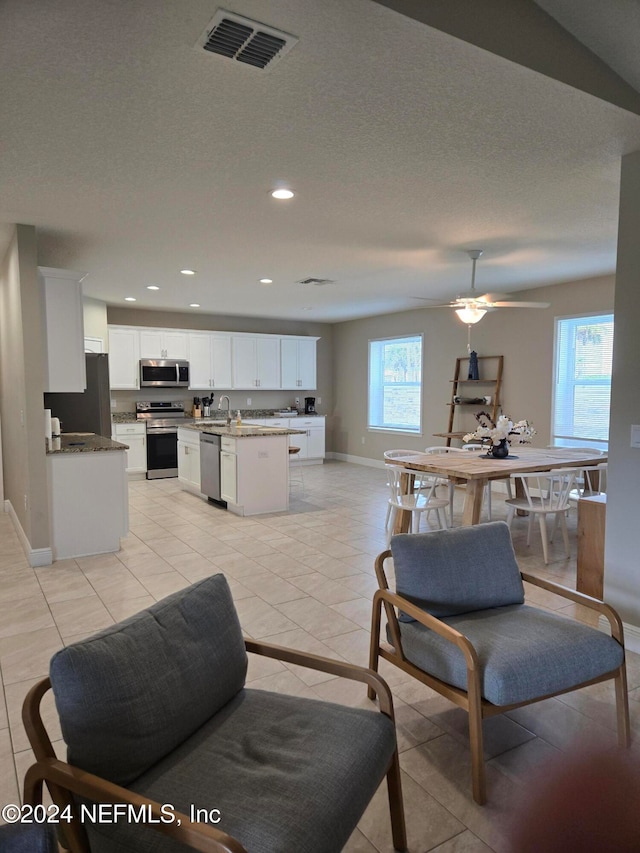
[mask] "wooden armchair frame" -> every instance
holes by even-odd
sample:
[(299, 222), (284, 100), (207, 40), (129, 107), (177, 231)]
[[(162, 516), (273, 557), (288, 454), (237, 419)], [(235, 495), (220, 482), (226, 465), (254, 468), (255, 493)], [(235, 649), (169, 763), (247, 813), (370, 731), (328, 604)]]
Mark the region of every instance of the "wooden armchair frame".
[[(519, 703), (501, 706), (495, 705), (482, 698), (478, 654), (469, 639), (446, 623), (426, 612), (397, 594), (390, 591), (384, 569), (384, 561), (393, 554), (387, 549), (376, 558), (375, 569), (380, 589), (374, 595), (373, 604), (370, 655), (370, 669), (377, 672), (380, 656), (468, 712), (472, 771), (472, 788), (474, 800), (481, 805), (486, 803), (486, 780), (484, 763), (482, 723), (484, 719), (590, 685), (611, 679), (615, 679), (615, 686), (618, 742), (620, 747), (628, 747), (630, 743), (630, 728), (626, 671), (624, 658), (620, 667), (599, 677), (564, 690)], [(465, 657), (467, 672), (467, 691), (455, 687), (429, 674), (406, 659), (403, 650), (400, 630), (395, 607), (459, 648)], [(555, 583), (521, 572), (522, 580), (573, 602), (584, 605), (604, 616), (609, 622), (612, 637), (624, 648), (623, 624), (615, 610), (603, 602)], [(380, 640), (381, 614), (384, 605), (392, 640), (391, 644)], [(375, 689), (369, 686), (368, 697), (375, 698)]]
[[(40, 702), (51, 686), (49, 678), (45, 678), (32, 687), (23, 702), (22, 719), (37, 762), (27, 770), (24, 785), (24, 802), (34, 805), (42, 803), (42, 784), (46, 783), (54, 803), (61, 809), (69, 807), (74, 819), (60, 824), (70, 853), (90, 853), (88, 838), (78, 816), (72, 793), (96, 802), (113, 804), (122, 803), (136, 807), (145, 806), (159, 822), (151, 824), (152, 828), (202, 853), (248, 853), (243, 845), (236, 839), (210, 825), (203, 823), (192, 823), (187, 815), (176, 812), (173, 823), (160, 823), (162, 813), (160, 804), (136, 793), (57, 759), (40, 713)], [(388, 685), (377, 673), (366, 668), (271, 644), (245, 639), (246, 651), (364, 683), (370, 693), (379, 697), (379, 711), (395, 722), (392, 696)], [(407, 845), (398, 751), (397, 746), (386, 773), (393, 842), (396, 851), (406, 851)]]

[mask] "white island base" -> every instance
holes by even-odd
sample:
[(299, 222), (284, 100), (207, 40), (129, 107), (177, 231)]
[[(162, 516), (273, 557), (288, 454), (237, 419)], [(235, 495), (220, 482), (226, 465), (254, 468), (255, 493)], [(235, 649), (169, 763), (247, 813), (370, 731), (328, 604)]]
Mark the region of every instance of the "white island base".
[(128, 531), (128, 485), (125, 467), (125, 446), (121, 445), (122, 450), (51, 454), (47, 458), (52, 551), (54, 560), (118, 551), (120, 547), (120, 537), (126, 536)]
[(236, 514), (245, 516), (271, 512), (287, 511), (289, 507), (289, 434), (272, 434), (268, 436), (252, 436), (233, 438), (222, 436), (221, 441), (220, 468), (221, 474), (221, 499), (227, 503), (227, 509)]

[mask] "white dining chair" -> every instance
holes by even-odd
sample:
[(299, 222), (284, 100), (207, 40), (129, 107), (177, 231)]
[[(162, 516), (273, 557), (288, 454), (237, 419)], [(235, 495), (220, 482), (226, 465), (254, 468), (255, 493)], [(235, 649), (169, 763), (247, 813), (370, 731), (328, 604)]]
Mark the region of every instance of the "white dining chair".
[[(435, 493), (437, 482), (435, 478), (424, 491), (418, 490), (408, 494), (403, 493), (402, 486), (402, 476), (408, 473), (404, 467), (398, 465), (386, 464), (388, 478), (389, 494), (389, 522), (387, 526), (387, 547), (390, 543), (397, 512), (403, 510), (411, 513), (411, 533), (418, 533), (422, 514), (435, 510), (437, 515), (439, 528), (444, 530), (448, 527), (445, 509), (448, 505), (448, 498), (438, 498)], [(425, 483), (421, 479), (418, 486), (422, 487)]]
[[(566, 558), (570, 558), (570, 548), (566, 517), (570, 505), (569, 495), (574, 486), (577, 472), (576, 468), (564, 468), (551, 471), (542, 471), (512, 474), (511, 479), (517, 483), (519, 479), (524, 496), (508, 499), (504, 502), (508, 505), (507, 524), (511, 526), (516, 510), (526, 511), (529, 517), (527, 539), (527, 547), (531, 542), (531, 534), (534, 516), (538, 518), (542, 540), (544, 563), (549, 564), (548, 545), (552, 540), (556, 522), (561, 527), (565, 546)], [(546, 522), (547, 515), (554, 515), (554, 529), (549, 539)]]
[[(568, 497), (570, 505), (577, 505), (578, 501), (583, 498), (606, 494), (607, 486), (607, 475), (608, 463), (600, 463), (599, 465), (595, 465), (580, 469), (577, 469), (576, 479)], [(558, 525), (558, 515), (554, 523), (554, 535)]]
[[(392, 463), (393, 460), (406, 456), (414, 455), (420, 451), (405, 449), (392, 449), (384, 452), (383, 456), (386, 462)], [(388, 531), (391, 512), (391, 504), (387, 501), (387, 506), (385, 522), (385, 531)], [(387, 487), (391, 486), (387, 477)]]

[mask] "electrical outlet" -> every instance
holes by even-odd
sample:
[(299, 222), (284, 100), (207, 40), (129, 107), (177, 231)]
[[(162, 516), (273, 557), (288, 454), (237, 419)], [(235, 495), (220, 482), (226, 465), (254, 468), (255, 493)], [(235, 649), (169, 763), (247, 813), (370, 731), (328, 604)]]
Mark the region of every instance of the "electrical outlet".
[(322, 399), (321, 397), (317, 397), (316, 400), (317, 404), (320, 405), (321, 405), (322, 401)]
[(252, 398), (247, 398), (247, 406), (251, 406), (252, 402)]
[(110, 403), (111, 409), (116, 409), (117, 403), (117, 402), (115, 398), (111, 398)]

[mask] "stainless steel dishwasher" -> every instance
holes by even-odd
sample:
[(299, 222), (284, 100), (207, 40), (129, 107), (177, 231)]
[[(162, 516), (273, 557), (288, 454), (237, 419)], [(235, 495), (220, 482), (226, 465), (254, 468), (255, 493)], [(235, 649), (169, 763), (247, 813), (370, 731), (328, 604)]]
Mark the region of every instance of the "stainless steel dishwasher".
[(221, 441), (219, 435), (200, 433), (200, 458), (201, 492), (206, 495), (208, 499), (226, 507), (226, 502), (221, 499), (220, 462), (220, 449)]

